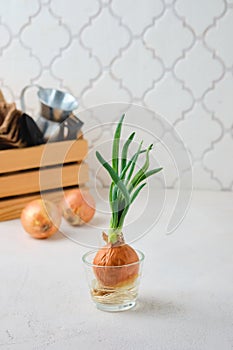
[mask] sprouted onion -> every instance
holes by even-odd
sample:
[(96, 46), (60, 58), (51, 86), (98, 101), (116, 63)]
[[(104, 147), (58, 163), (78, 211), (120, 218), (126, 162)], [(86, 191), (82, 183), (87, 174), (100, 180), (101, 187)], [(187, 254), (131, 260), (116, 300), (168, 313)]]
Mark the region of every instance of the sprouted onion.
[[(125, 243), (122, 231), (125, 219), (130, 207), (146, 184), (147, 178), (159, 172), (162, 168), (148, 170), (150, 165), (149, 154), (153, 147), (152, 143), (147, 149), (142, 149), (142, 141), (136, 152), (129, 160), (127, 159), (129, 147), (135, 136), (135, 131), (130, 135), (124, 144), (121, 151), (121, 156), (119, 156), (120, 141), (122, 125), (124, 118), (123, 114), (116, 128), (112, 148), (112, 165), (109, 164), (97, 150), (96, 157), (109, 174), (112, 180), (109, 191), (109, 201), (111, 209), (111, 215), (110, 226), (108, 234), (104, 233), (103, 237), (107, 244), (98, 251), (92, 264), (104, 267), (105, 265), (107, 269), (94, 267), (95, 274), (100, 284), (105, 286), (112, 287), (122, 286), (132, 283), (138, 276), (138, 261), (138, 256), (134, 249)], [(145, 161), (142, 167), (136, 173), (135, 169), (138, 159), (141, 154), (145, 154)], [(109, 269), (108, 266), (123, 266), (120, 269), (114, 268)]]

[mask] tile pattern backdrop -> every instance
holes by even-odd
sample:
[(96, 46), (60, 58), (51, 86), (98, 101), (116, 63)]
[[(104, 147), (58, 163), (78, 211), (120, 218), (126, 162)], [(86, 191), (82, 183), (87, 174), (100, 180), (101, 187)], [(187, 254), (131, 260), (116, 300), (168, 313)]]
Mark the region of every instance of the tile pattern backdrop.
[[(8, 99), (19, 101), (20, 91), (27, 84), (36, 83), (68, 90), (79, 98), (81, 109), (105, 102), (125, 102), (136, 103), (154, 110), (166, 116), (182, 136), (189, 149), (193, 162), (194, 184), (197, 188), (233, 190), (233, 47), (232, 43), (233, 23), (233, 0), (227, 0), (87, 0), (8, 0), (0, 2), (0, 87)], [(29, 109), (33, 114), (35, 106), (35, 97), (28, 98)]]

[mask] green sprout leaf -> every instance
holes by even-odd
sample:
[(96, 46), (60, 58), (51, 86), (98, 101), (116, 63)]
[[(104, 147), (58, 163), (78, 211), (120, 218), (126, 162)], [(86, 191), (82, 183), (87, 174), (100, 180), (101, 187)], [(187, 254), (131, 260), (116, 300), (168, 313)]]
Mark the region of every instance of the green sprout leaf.
[(146, 152), (146, 159), (144, 165), (142, 167), (136, 174), (133, 178), (130, 185), (131, 189), (135, 188), (136, 185), (140, 182), (140, 178), (142, 177), (149, 167), (149, 153), (151, 150), (153, 146), (152, 143), (148, 148)]
[(140, 181), (136, 184), (138, 184), (149, 177), (163, 170), (163, 169), (161, 166), (160, 168), (156, 168), (149, 171), (148, 171), (141, 176)]
[(122, 173), (126, 165), (127, 161), (128, 149), (131, 143), (132, 142), (135, 135), (135, 132), (133, 132), (129, 137), (125, 143), (122, 149), (122, 153), (121, 166), (121, 173)]
[(119, 147), (121, 132), (122, 125), (125, 115), (126, 114), (123, 114), (117, 126), (114, 136), (112, 152), (112, 167), (114, 171), (118, 174), (119, 151)]
[(131, 200), (131, 204), (132, 204), (142, 189), (142, 188), (146, 186), (146, 183), (141, 184), (137, 189), (136, 189), (132, 195)]
[[(96, 152), (96, 156), (101, 165), (106, 169), (112, 180), (109, 190), (109, 200), (112, 213), (110, 224), (109, 242), (114, 244), (117, 240), (123, 226), (125, 218), (128, 212), (130, 207), (141, 191), (147, 184), (146, 179), (162, 170), (162, 168), (159, 168), (148, 170), (150, 163), (149, 154), (152, 149), (153, 145), (151, 145), (146, 149), (142, 149), (142, 142), (140, 143), (136, 152), (129, 161), (127, 159), (129, 147), (133, 140), (135, 135), (135, 131), (130, 135), (122, 147), (120, 170), (119, 169), (119, 149), (122, 126), (125, 114), (123, 115), (117, 125), (112, 146), (112, 166), (106, 161), (98, 151)], [(135, 168), (139, 155), (146, 153), (145, 157), (145, 161), (142, 167), (134, 174)]]
[[(128, 191), (126, 187), (122, 181), (114, 170), (108, 163), (101, 155), (97, 150), (96, 155), (96, 156), (99, 161), (108, 172), (116, 186), (118, 187), (124, 197), (125, 197), (126, 203), (129, 203), (130, 201), (130, 197)], [(114, 198), (113, 199), (114, 201)]]
[(134, 171), (135, 166), (140, 153), (141, 153), (141, 150), (143, 141), (141, 141), (141, 143), (139, 145), (137, 152), (136, 152), (133, 160), (132, 161), (128, 176), (127, 176), (126, 180), (126, 184), (128, 184), (131, 178)]

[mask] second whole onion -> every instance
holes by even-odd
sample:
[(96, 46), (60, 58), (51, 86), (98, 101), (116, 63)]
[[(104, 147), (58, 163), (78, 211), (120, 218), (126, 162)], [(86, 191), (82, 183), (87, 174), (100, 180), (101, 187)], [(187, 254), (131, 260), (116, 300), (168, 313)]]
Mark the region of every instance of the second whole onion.
[(93, 197), (88, 190), (82, 189), (75, 189), (65, 193), (64, 199), (61, 204), (62, 212), (63, 216), (68, 223), (73, 226), (79, 226), (89, 222), (93, 217), (95, 213), (95, 201)]

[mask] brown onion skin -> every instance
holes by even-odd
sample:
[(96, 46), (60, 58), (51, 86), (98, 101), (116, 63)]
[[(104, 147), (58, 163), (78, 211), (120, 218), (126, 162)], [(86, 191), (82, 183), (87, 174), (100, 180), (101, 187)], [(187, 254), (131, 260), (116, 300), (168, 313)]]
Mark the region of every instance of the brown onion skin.
[(27, 204), (23, 210), (21, 214), (21, 221), (22, 225), (26, 232), (30, 234), (34, 238), (40, 239), (44, 239), (49, 237), (53, 235), (58, 231), (61, 221), (61, 214), (59, 210), (55, 204), (47, 200), (37, 199)]
[[(139, 264), (135, 264), (130, 266), (122, 266), (125, 265), (135, 263), (139, 261), (138, 255), (133, 248), (126, 244), (122, 245), (114, 246), (108, 245), (98, 251), (92, 263), (101, 267), (100, 268), (93, 266), (94, 272), (100, 284), (107, 287), (122, 287), (127, 285), (133, 283), (138, 276), (139, 268)], [(118, 266), (118, 267), (114, 268), (114, 266)], [(113, 266), (110, 268), (106, 267)], [(106, 266), (105, 270), (104, 266)]]
[(61, 204), (63, 216), (68, 223), (73, 226), (79, 226), (83, 224), (88, 223), (93, 217), (95, 213), (95, 201), (91, 194), (86, 190), (79, 189), (75, 189), (65, 193), (64, 199)]

